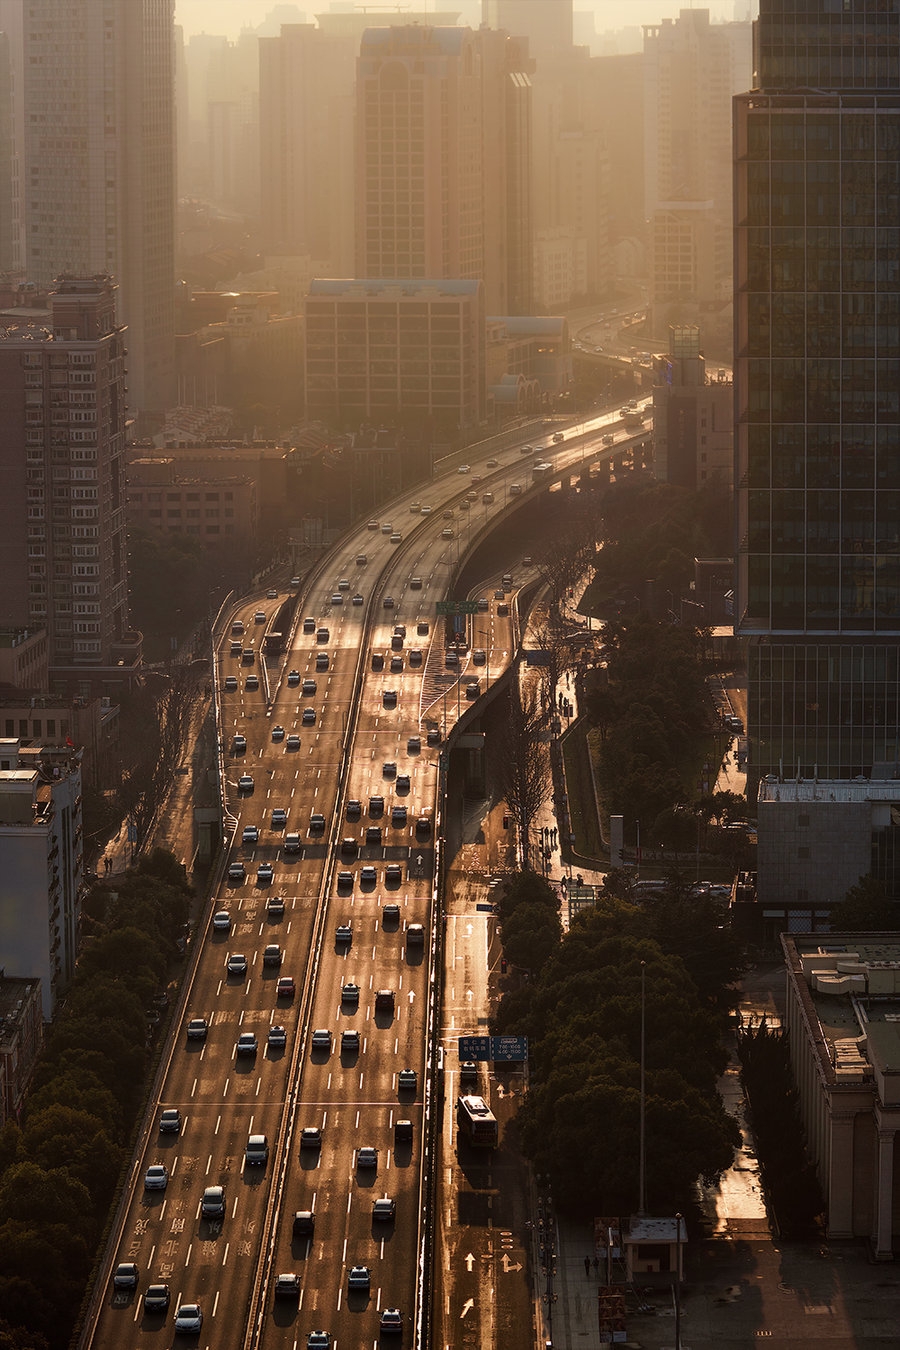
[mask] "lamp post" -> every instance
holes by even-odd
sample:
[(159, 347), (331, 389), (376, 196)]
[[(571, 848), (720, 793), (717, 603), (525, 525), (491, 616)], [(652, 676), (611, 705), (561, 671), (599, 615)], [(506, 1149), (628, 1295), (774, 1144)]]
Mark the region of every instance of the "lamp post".
[(675, 1281), (675, 1350), (681, 1350), (680, 1317), (681, 1310), (680, 1301), (681, 1255), (681, 1234), (682, 1216), (680, 1212), (675, 1215), (676, 1223), (676, 1248)]

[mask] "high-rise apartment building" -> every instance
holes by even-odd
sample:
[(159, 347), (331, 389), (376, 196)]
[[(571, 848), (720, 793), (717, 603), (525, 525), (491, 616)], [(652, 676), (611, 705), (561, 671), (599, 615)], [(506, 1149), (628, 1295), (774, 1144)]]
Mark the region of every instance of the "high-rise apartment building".
[(531, 103), (530, 64), (524, 40), (487, 29), (406, 26), (368, 30), (363, 37), (357, 72), (357, 131), (356, 276), (371, 278), (415, 278), (483, 280), (489, 314), (529, 313), (531, 306)]
[(749, 23), (711, 24), (708, 9), (682, 9), (676, 22), (670, 19), (644, 28), (644, 143), (645, 207), (649, 224), (650, 301), (653, 331), (662, 333), (670, 324), (699, 323), (710, 340), (722, 343), (730, 337), (732, 288), (732, 175), (731, 102), (733, 95), (747, 88), (751, 78), (751, 28)]
[(309, 254), (321, 275), (344, 277), (354, 274), (356, 185), (354, 142), (356, 65), (364, 32), (369, 28), (396, 24), (454, 25), (458, 16), (456, 10), (420, 12), (405, 10), (397, 13), (368, 11), (318, 14), (316, 24), (282, 23), (279, 36), (259, 38), (259, 87), (261, 228), (266, 249), (273, 254)]
[(106, 277), (60, 280), (51, 296), (50, 326), (14, 322), (0, 330), (0, 532), (0, 628), (48, 630), (51, 687), (75, 694), (117, 694), (135, 674), (141, 660), (141, 635), (129, 630), (125, 517), (125, 330), (116, 324), (114, 284)]
[(119, 315), (129, 329), (129, 408), (133, 411), (162, 411), (172, 402), (174, 358), (174, 0), (27, 0), (18, 66), (21, 72), (24, 123), (21, 204), (22, 265), (25, 280), (47, 288), (58, 274), (112, 275), (120, 285)]
[(752, 773), (851, 780), (858, 775), (893, 777), (900, 763), (900, 133), (900, 14), (897, 7), (868, 0), (761, 0), (758, 28), (758, 88), (735, 99), (735, 291), (736, 481), (738, 496), (736, 630), (749, 637), (749, 725)]

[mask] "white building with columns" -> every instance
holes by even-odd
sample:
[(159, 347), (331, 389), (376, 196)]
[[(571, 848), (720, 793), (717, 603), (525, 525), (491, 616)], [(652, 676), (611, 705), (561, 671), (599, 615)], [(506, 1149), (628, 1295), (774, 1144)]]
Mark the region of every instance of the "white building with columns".
[(892, 1260), (894, 1234), (900, 1232), (895, 1176), (900, 1178), (900, 1160), (895, 1161), (900, 1130), (900, 933), (786, 934), (781, 935), (787, 970), (787, 1003), (785, 1023), (809, 1151), (826, 1200), (828, 1237), (869, 1239), (875, 1259)]

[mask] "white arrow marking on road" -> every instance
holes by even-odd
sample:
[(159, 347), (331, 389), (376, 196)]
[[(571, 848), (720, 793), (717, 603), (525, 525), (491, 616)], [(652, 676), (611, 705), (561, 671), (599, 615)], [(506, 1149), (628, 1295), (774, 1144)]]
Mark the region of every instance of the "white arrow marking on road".
[(417, 855), (416, 860), (415, 859), (417, 868), (422, 868), (424, 863), (424, 859), (423, 855)]
[(474, 1306), (474, 1300), (469, 1298), (463, 1306), (460, 1316), (461, 1319), (466, 1317), (467, 1313), (471, 1311)]
[(502, 1263), (504, 1273), (517, 1272), (521, 1271), (522, 1267), (522, 1263), (511, 1263), (507, 1253), (504, 1253)]
[(473, 1270), (474, 1263), (475, 1259), (474, 1255), (470, 1251), (464, 1259), (469, 1273)]
[(408, 995), (409, 1003), (412, 1004), (414, 1000), (415, 996), (415, 992), (411, 990)]

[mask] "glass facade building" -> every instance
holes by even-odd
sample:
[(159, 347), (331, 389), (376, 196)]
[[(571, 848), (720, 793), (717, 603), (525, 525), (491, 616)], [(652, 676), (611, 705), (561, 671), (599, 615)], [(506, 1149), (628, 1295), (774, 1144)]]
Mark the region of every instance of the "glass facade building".
[(841, 778), (893, 772), (900, 758), (900, 137), (900, 0), (761, 0), (757, 37), (757, 89), (735, 99), (735, 479), (737, 487), (737, 631), (750, 638), (748, 714), (752, 772)]

